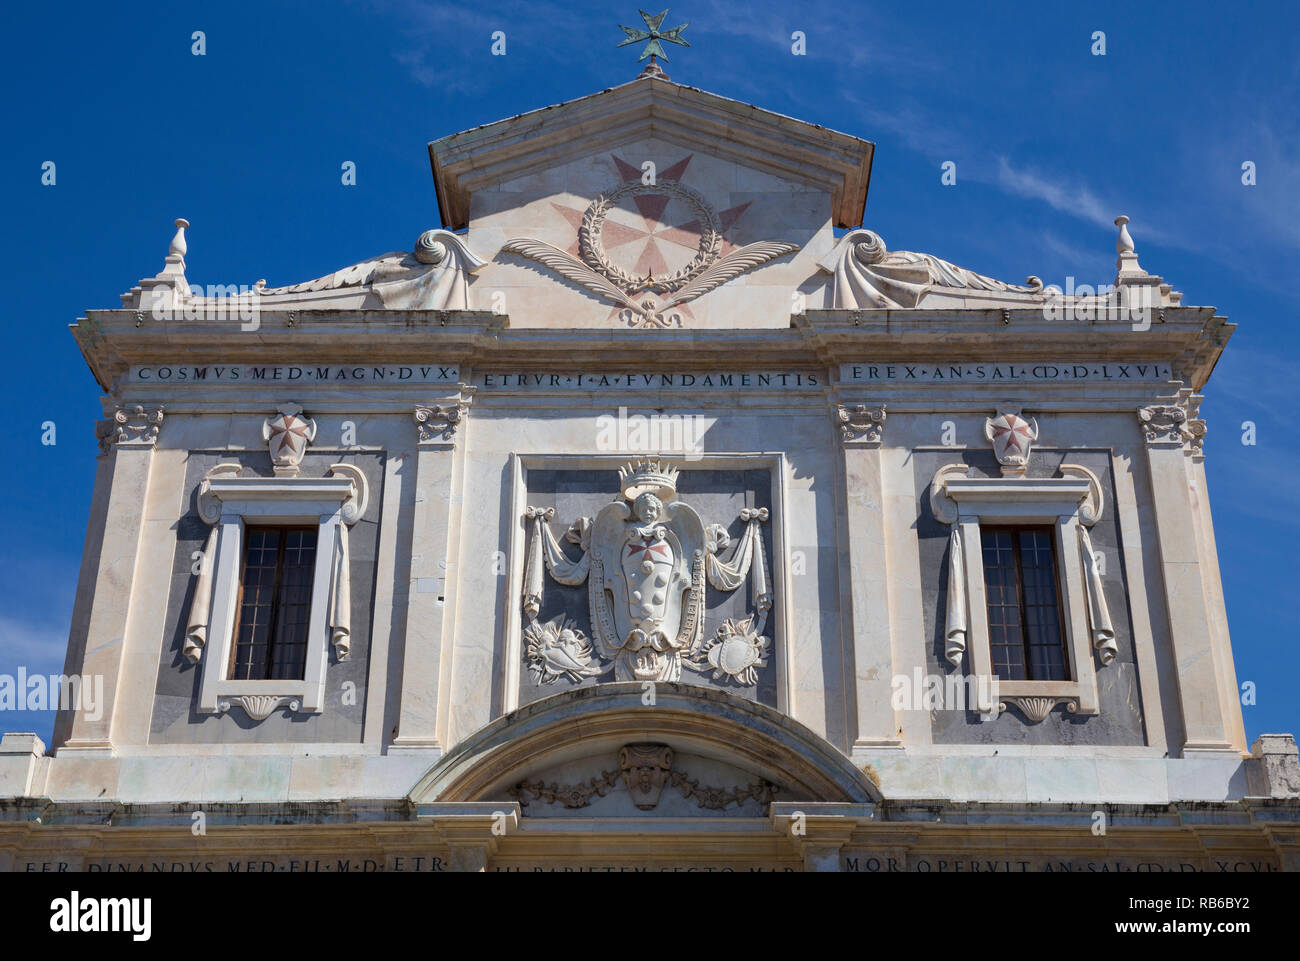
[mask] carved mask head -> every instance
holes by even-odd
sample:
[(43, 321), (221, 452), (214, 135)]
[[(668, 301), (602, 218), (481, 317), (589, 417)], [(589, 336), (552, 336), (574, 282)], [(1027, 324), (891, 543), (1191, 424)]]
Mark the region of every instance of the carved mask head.
[(624, 746), (620, 751), (620, 768), (630, 795), (636, 807), (642, 810), (650, 810), (656, 807), (663, 787), (667, 781), (672, 767), (673, 752), (671, 748), (663, 745), (641, 744)]

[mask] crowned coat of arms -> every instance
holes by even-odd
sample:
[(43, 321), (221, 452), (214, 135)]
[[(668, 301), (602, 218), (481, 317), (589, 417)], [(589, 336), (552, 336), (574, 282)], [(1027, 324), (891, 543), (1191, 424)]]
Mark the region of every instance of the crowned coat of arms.
[[(760, 526), (769, 516), (767, 508), (745, 508), (739, 513), (746, 529), (726, 561), (719, 554), (730, 546), (730, 536), (721, 524), (706, 524), (694, 507), (676, 499), (677, 470), (654, 460), (627, 465), (619, 471), (620, 497), (591, 517), (578, 518), (564, 536), (582, 552), (576, 561), (565, 552), (550, 529), (554, 508), (528, 508), (525, 517), (534, 525), (527, 556), (523, 608), (529, 622), (524, 630), (527, 661), (537, 684), (602, 675), (612, 669), (616, 680), (680, 680), (684, 668), (743, 684), (757, 683), (756, 669), (766, 666), (770, 640), (762, 635), (772, 603)], [(587, 583), (591, 641), (562, 615), (547, 622), (538, 622), (546, 574), (567, 587)], [(740, 621), (728, 620), (710, 637), (704, 636), (705, 585), (731, 593), (749, 578), (756, 611)]]

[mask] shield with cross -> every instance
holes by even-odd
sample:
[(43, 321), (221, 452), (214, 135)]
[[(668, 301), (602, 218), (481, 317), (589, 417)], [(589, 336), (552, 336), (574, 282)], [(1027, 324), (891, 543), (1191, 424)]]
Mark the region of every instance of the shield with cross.
[(615, 675), (620, 680), (677, 680), (680, 676), (682, 655), (692, 653), (699, 644), (703, 621), (705, 524), (692, 507), (674, 499), (676, 476), (653, 464), (626, 473), (623, 478), (623, 499), (607, 505), (594, 518), (591, 540), (591, 572), (589, 582), (593, 632), (602, 656), (616, 660)]

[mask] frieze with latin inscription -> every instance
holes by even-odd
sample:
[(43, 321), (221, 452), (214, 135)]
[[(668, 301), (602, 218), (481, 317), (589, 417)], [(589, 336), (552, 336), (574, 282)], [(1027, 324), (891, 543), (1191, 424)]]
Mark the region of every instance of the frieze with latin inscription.
[(265, 383), (324, 384), (365, 384), (384, 383), (407, 384), (456, 384), (459, 380), (459, 366), (430, 364), (424, 365), (304, 365), (177, 364), (173, 365), (134, 365), (130, 368), (128, 381), (133, 384), (232, 384), (255, 386)]
[[(962, 874), (1069, 873), (1274, 873), (1280, 869), (1269, 857), (1154, 860), (1150, 857), (1068, 858), (1041, 856), (920, 855), (857, 849), (840, 853), (840, 870), (849, 873), (927, 873)], [(99, 859), (15, 860), (12, 870), (33, 873), (62, 873), (82, 871), (93, 873), (437, 873), (452, 870), (447, 855), (429, 852), (365, 856), (311, 855), (259, 857), (235, 856), (192, 858), (181, 855), (167, 858), (145, 859), (104, 857)], [(507, 860), (494, 864), (490, 858), (486, 870), (502, 872), (621, 873), (759, 873), (804, 871), (804, 865), (788, 860), (754, 861), (581, 861), (541, 858), (522, 862)]]
[(1135, 858), (1091, 859), (1038, 857), (1022, 858), (963, 856), (913, 856), (906, 858), (892, 855), (854, 854), (841, 854), (841, 870), (850, 873), (964, 873), (968, 874), (1015, 873), (1270, 873), (1279, 870), (1274, 863), (1266, 859), (1215, 859), (1202, 863), (1191, 861), (1159, 861)]
[(1053, 364), (1035, 363), (932, 363), (876, 363), (842, 364), (840, 368), (840, 383), (960, 383), (964, 384), (1001, 383), (1119, 383), (1126, 382), (1159, 383), (1172, 379), (1171, 365), (1160, 363), (1101, 363), (1073, 362)]
[(474, 377), (475, 386), (487, 389), (512, 389), (569, 390), (638, 389), (681, 390), (737, 389), (788, 390), (818, 388), (824, 383), (824, 374), (814, 371), (643, 372), (592, 373), (538, 372), (483, 372)]

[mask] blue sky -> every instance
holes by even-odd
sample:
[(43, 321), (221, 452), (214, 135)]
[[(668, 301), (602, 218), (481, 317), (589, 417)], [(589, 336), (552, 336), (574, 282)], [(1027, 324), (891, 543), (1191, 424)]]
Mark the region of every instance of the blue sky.
[[(690, 49), (670, 48), (672, 79), (870, 139), (878, 144), (865, 220), (894, 249), (924, 250), (1003, 279), (1104, 283), (1114, 279), (1114, 216), (1127, 213), (1143, 266), (1185, 292), (1184, 304), (1211, 304), (1240, 326), (1206, 391), (1206, 462), (1239, 679), (1257, 684), (1257, 704), (1244, 708), (1248, 735), (1300, 729), (1300, 646), (1293, 619), (1299, 527), (1294, 386), (1297, 351), (1295, 263), (1300, 245), (1300, 17), (1295, 4), (998, 3), (696, 2), (671, 9), (665, 25), (689, 21)], [(619, 23), (639, 23), (635, 6), (531, 2), (456, 5), (401, 1), (318, 3), (59, 4), (10, 6), (0, 43), (7, 149), (0, 151), (7, 362), (2, 386), (11, 442), (3, 486), (6, 547), (0, 558), (0, 672), (61, 670), (94, 474), (99, 392), (66, 327), (88, 308), (116, 306), (119, 294), (160, 269), (176, 216), (190, 219), (188, 275), (198, 283), (293, 283), (413, 242), (420, 231), (439, 225), (425, 143), (449, 133), (583, 95), (635, 77), (635, 48), (616, 49)], [(0, 729), (49, 733), (53, 716), (7, 713)], [(357, 186), (340, 185), (340, 164), (357, 164)], [(944, 161), (957, 164), (956, 186), (939, 182)], [(506, 33), (506, 56), (490, 55), (495, 30)], [(43, 162), (56, 162), (56, 185), (41, 185)], [(1240, 443), (1244, 421), (1257, 425), (1255, 446)], [(806, 56), (791, 53), (793, 31), (806, 34)], [(190, 53), (195, 30), (206, 33), (206, 55)], [(45, 421), (56, 423), (57, 444), (41, 445)], [(1094, 31), (1105, 31), (1106, 55), (1092, 54)], [(1241, 183), (1246, 160), (1256, 164), (1256, 186)]]

